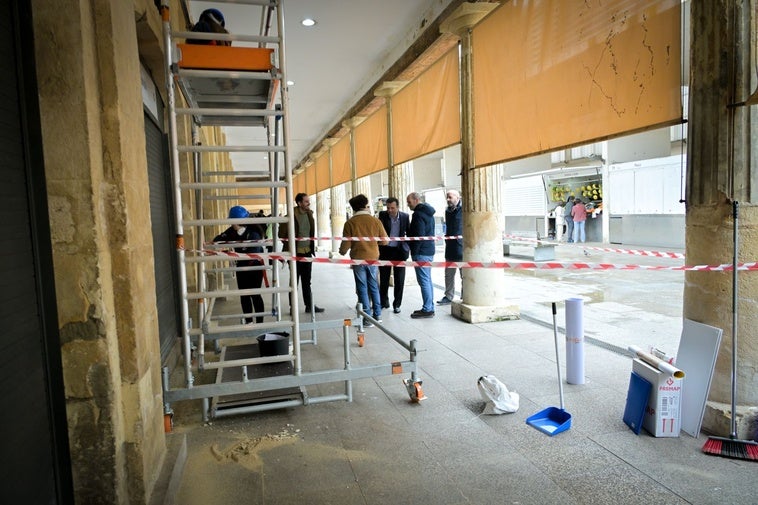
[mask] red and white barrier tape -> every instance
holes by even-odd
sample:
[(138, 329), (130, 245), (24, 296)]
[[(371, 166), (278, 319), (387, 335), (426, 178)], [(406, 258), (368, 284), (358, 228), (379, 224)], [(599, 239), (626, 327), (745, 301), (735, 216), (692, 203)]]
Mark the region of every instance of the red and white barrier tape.
[[(399, 242), (418, 241), (432, 241), (462, 239), (461, 235), (454, 236), (434, 236), (412, 237), (390, 237), (385, 239), (384, 237), (302, 237), (296, 238), (296, 241), (329, 241), (333, 240), (340, 241), (361, 241), (366, 242), (387, 240)], [(583, 246), (584, 249), (605, 252), (627, 254), (639, 256), (680, 259), (685, 259), (684, 253), (673, 252), (627, 249), (598, 247), (592, 246)], [(566, 246), (569, 244), (514, 235), (504, 234), (503, 237), (509, 239), (514, 239), (526, 242), (531, 242), (549, 244), (559, 246)], [(272, 239), (266, 239), (257, 241), (225, 241), (214, 242), (213, 244), (223, 245), (227, 244), (268, 243), (272, 243)], [(286, 242), (287, 239), (280, 239)]]
[[(733, 267), (732, 263), (716, 265), (694, 265), (664, 266), (648, 265), (595, 263), (575, 262), (571, 263), (555, 262), (425, 262), (378, 260), (357, 260), (346, 258), (293, 257), (281, 254), (243, 253), (205, 250), (199, 253), (211, 256), (218, 256), (233, 259), (281, 260), (286, 261), (292, 259), (296, 261), (316, 263), (327, 263), (345, 265), (361, 265), (384, 266), (454, 268), (487, 268), (533, 270), (571, 269), (576, 270), (637, 270), (660, 271), (731, 271)], [(758, 271), (758, 262), (739, 263), (737, 270), (742, 271)]]

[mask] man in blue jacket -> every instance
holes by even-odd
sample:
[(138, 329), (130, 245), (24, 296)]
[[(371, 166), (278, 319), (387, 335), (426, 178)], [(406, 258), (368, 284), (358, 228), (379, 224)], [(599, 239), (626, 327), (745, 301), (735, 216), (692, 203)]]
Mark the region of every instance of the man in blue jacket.
[[(414, 192), (407, 196), (407, 205), (413, 212), (408, 232), (408, 237), (433, 237), (435, 229), (434, 222), (435, 209), (426, 203), (421, 202), (421, 194)], [(415, 267), (416, 278), (421, 290), (423, 305), (421, 310), (416, 310), (411, 314), (411, 318), (425, 318), (434, 317), (433, 287), (431, 277), (431, 266)], [(409, 242), (411, 257), (414, 262), (433, 262), (435, 247), (434, 238), (427, 240)]]

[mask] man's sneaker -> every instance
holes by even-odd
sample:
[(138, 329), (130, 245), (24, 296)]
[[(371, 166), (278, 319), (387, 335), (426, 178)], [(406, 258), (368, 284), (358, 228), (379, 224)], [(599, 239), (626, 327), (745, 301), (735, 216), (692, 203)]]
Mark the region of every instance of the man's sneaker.
[(380, 318), (376, 317), (373, 319), (375, 319), (377, 323), (381, 323), (384, 321)]
[[(314, 312), (317, 313), (323, 313), (325, 309), (317, 306), (314, 306)], [(306, 307), (305, 312), (307, 313), (311, 313), (311, 309), (310, 307)]]
[(413, 318), (428, 318), (436, 316), (434, 311), (429, 311), (417, 310), (412, 313), (410, 317)]
[(393, 313), (397, 314), (401, 312), (401, 311), (400, 307), (396, 307), (394, 308), (393, 309)]
[(452, 303), (452, 300), (451, 300), (445, 296), (446, 297), (444, 297), (436, 302), (439, 305), (446, 305)]
[(371, 322), (367, 320), (363, 322), (363, 327), (366, 328), (371, 328), (376, 326)]

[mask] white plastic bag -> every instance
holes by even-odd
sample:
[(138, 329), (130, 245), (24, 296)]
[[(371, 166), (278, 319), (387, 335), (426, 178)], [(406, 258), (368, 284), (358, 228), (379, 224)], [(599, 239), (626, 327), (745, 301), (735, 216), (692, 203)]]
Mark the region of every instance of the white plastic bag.
[(479, 378), (477, 382), (477, 386), (482, 397), (486, 403), (483, 414), (497, 414), (512, 413), (517, 411), (519, 407), (519, 395), (513, 391), (509, 392), (506, 386), (498, 379), (492, 375), (486, 375)]

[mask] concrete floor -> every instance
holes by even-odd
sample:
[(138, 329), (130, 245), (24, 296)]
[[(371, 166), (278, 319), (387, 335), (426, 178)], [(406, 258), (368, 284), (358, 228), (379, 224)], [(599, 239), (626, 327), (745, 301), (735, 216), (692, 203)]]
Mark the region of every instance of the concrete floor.
[[(756, 504), (756, 463), (704, 455), (700, 450), (707, 437), (655, 438), (644, 432), (636, 436), (622, 421), (632, 359), (613, 351), (630, 345), (655, 346), (675, 354), (681, 330), (683, 272), (563, 269), (531, 271), (506, 270), (509, 297), (521, 307), (522, 320), (472, 325), (451, 318), (449, 306), (438, 307), (435, 319), (410, 319), (409, 314), (422, 306), (417, 285), (406, 286), (402, 313), (383, 312), (383, 325), (405, 338), (418, 340), (420, 373), (427, 400), (411, 404), (399, 375), (353, 381), (354, 402), (334, 402), (219, 419), (203, 424), (198, 402), (176, 403), (175, 430), (168, 438), (173, 448), (186, 438), (186, 463), (174, 502), (186, 505), (225, 503), (274, 504), (634, 504), (639, 503)], [(526, 424), (524, 419), (546, 407), (559, 405), (550, 303), (574, 296), (585, 297), (586, 384), (564, 384), (565, 408), (572, 416), (572, 428), (551, 438)], [(354, 316), (355, 295), (352, 274), (346, 266), (316, 264), (313, 282), (316, 303), (327, 310), (318, 319), (340, 319)], [(497, 416), (486, 415), (475, 383), (482, 374), (493, 374), (521, 396), (517, 413)], [(681, 260), (634, 256), (566, 245), (556, 248), (558, 262), (677, 265)], [(407, 353), (374, 327), (367, 330), (366, 346), (360, 348), (351, 336), (353, 366), (407, 359)], [(341, 366), (341, 330), (320, 331), (318, 346), (303, 346), (304, 367)], [(310, 395), (344, 392), (342, 383), (309, 387)], [(442, 297), (443, 270), (434, 269), (435, 299)], [(562, 328), (565, 317), (561, 311), (557, 320)], [(566, 347), (561, 341), (561, 361)]]

